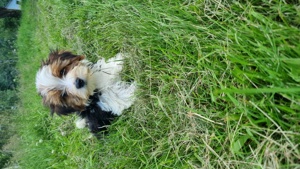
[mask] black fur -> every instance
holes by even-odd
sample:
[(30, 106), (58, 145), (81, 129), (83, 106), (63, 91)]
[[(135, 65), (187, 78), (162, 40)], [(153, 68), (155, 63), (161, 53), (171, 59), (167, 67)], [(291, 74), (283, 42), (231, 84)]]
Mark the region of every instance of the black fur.
[(87, 121), (88, 126), (91, 133), (96, 134), (102, 131), (106, 131), (109, 124), (110, 126), (112, 120), (113, 121), (117, 116), (112, 114), (110, 111), (103, 111), (99, 105), (96, 103), (99, 102), (99, 96), (102, 94), (96, 91), (94, 95), (90, 96), (89, 100), (90, 102), (89, 104), (84, 111), (80, 112), (79, 111), (79, 116), (81, 116), (81, 118), (85, 118)]
[(75, 113), (73, 112), (77, 112), (76, 111), (74, 108), (62, 106), (58, 106), (50, 105), (50, 111), (52, 117), (54, 113), (58, 114), (59, 116), (64, 115), (69, 115)]

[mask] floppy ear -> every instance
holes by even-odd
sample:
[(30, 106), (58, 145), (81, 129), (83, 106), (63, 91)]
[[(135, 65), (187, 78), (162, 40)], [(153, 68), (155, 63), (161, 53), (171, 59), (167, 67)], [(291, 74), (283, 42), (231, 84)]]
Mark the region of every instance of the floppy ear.
[(51, 50), (49, 54), (48, 59), (44, 61), (42, 61), (42, 66), (51, 64), (52, 63), (59, 59), (62, 60), (63, 60), (80, 61), (84, 59), (86, 57), (82, 55), (76, 55), (68, 51)]
[[(57, 56), (60, 57), (61, 60), (69, 60), (76, 61), (74, 60), (78, 61), (83, 60), (85, 57), (81, 55), (76, 55), (68, 51), (58, 51), (54, 52), (55, 57), (56, 56), (57, 58)], [(50, 52), (49, 58), (52, 54), (53, 56), (53, 51), (51, 54)]]
[(60, 116), (61, 115), (69, 115), (76, 112), (76, 111), (75, 109), (71, 107), (61, 106), (50, 105), (50, 110), (51, 110), (50, 112), (53, 117), (54, 112), (55, 113)]

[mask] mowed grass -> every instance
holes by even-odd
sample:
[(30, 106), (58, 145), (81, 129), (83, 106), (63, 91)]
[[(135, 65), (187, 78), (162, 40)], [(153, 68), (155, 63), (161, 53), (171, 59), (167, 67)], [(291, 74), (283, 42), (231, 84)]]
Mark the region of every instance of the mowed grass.
[[(24, 0), (22, 8), (23, 14), (18, 36), (20, 81), (20, 95), (21, 101), (17, 124), (19, 133), (20, 145), (16, 151), (14, 161), (24, 168), (172, 168), (299, 168), (300, 158), (299, 146), (300, 140), (300, 43), (300, 11), (298, 1), (269, 1), (260, 0), (242, 1), (182, 1), (178, 0), (166, 1), (109, 0), (105, 1), (91, 0), (87, 1), (69, 0), (52, 1), (40, 0)], [(77, 117), (50, 117), (48, 109), (43, 107), (35, 88), (35, 74), (39, 67), (41, 60), (47, 57), (49, 50), (58, 48), (85, 55), (89, 60), (95, 61), (100, 57), (110, 58), (119, 52), (129, 53), (122, 76), (125, 80), (133, 79), (138, 83), (137, 99), (134, 105), (109, 127), (109, 134), (98, 140), (90, 135), (87, 129), (81, 130), (75, 128), (74, 121)]]

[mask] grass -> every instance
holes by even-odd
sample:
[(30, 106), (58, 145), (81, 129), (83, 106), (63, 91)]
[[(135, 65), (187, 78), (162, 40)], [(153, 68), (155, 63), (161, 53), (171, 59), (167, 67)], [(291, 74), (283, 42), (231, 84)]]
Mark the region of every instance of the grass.
[[(92, 0), (86, 1), (71, 0), (51, 1), (41, 0), (37, 1), (27, 0), (22, 3), (23, 16), (18, 35), (20, 82), (20, 95), (21, 101), (17, 123), (19, 130), (20, 145), (15, 152), (14, 159), (22, 168), (61, 168), (67, 166), (71, 168), (299, 168), (300, 158), (299, 144), (300, 140), (300, 93), (299, 76), (300, 34), (299, 5), (296, 1), (266, 0), (236, 1), (182, 1), (178, 0), (166, 1), (109, 0), (105, 1)], [(133, 79), (138, 82), (137, 100), (134, 106), (121, 116), (109, 129), (110, 134), (98, 140), (90, 136), (86, 129), (82, 130), (75, 129), (74, 124), (75, 117), (50, 117), (48, 109), (43, 107), (34, 87), (35, 75), (41, 60), (47, 56), (49, 50), (55, 48), (68, 49), (74, 52), (86, 55), (89, 60), (96, 61), (98, 57), (110, 58), (120, 51), (131, 54), (123, 74), (124, 79)]]

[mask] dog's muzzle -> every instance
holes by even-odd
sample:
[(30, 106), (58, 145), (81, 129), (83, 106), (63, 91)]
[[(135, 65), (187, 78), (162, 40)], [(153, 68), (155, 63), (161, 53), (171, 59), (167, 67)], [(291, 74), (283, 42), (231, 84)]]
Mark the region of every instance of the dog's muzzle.
[(85, 86), (86, 82), (85, 84), (85, 81), (79, 78), (78, 77), (75, 81), (75, 85), (77, 89), (79, 89)]

